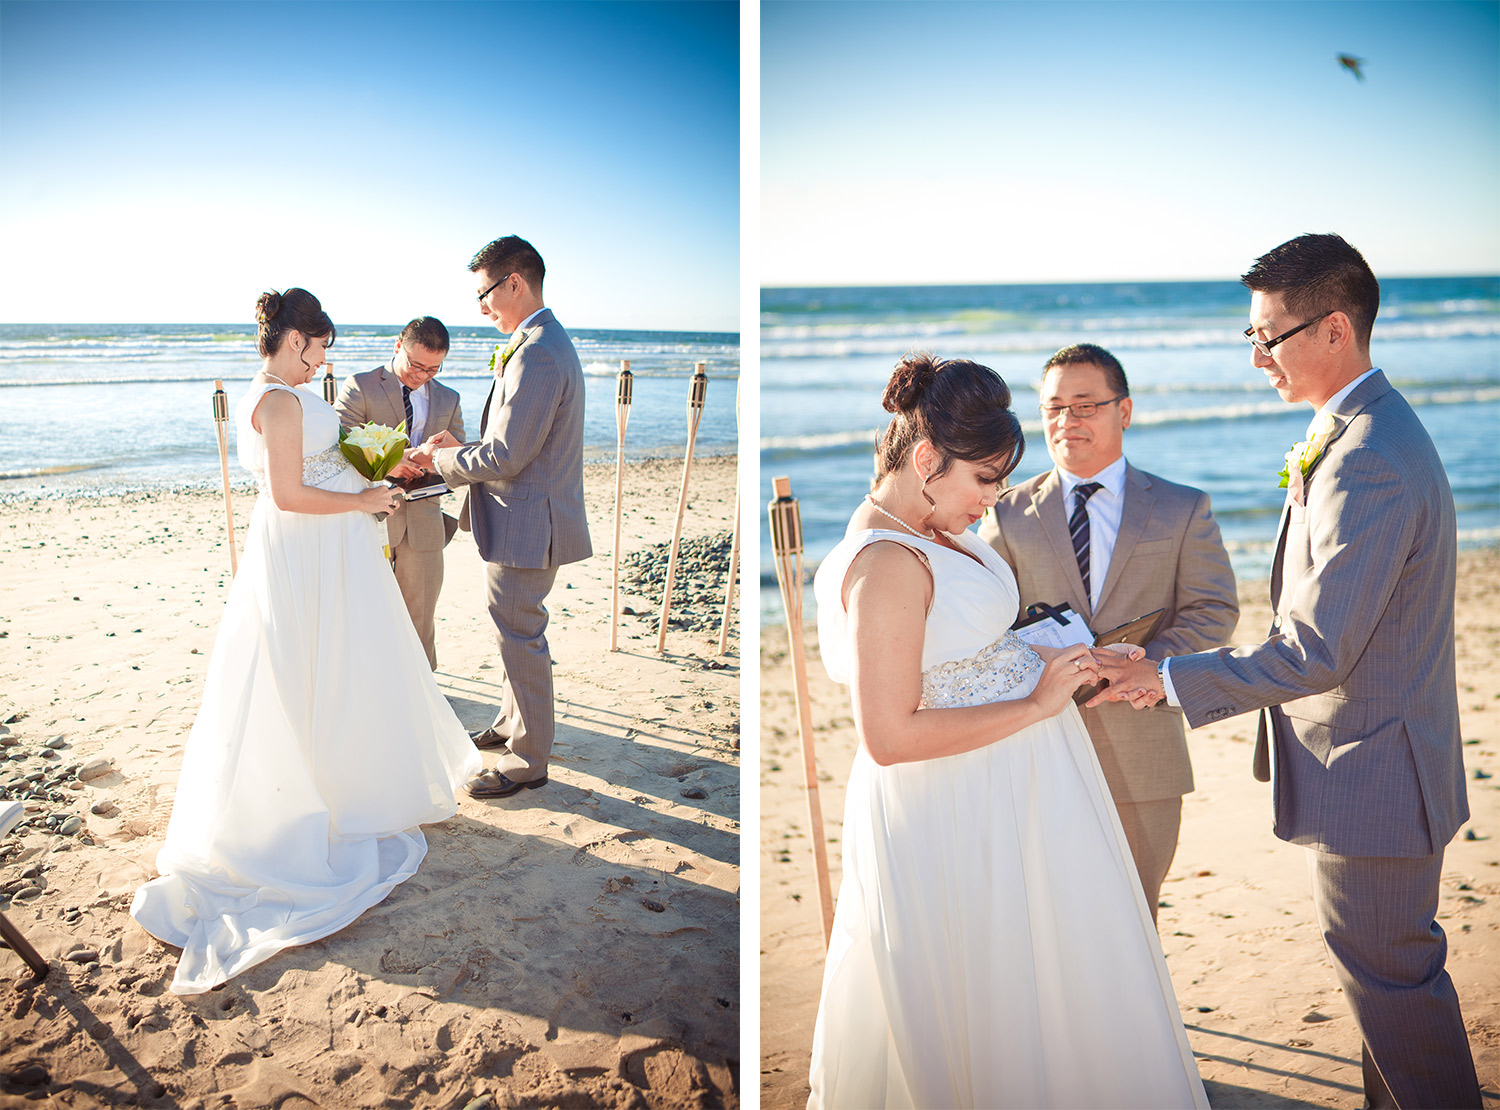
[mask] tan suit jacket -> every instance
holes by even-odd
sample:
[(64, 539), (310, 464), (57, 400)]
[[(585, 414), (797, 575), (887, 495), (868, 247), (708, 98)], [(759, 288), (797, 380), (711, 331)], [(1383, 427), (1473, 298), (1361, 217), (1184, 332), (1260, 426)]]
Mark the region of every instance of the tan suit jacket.
[[(342, 426), (348, 428), (372, 422), (394, 427), (406, 419), (400, 380), (388, 364), (345, 378), (335, 404)], [(442, 497), (431, 497), (412, 502), (402, 502), (387, 520), (389, 541), (393, 550), (405, 538), (414, 551), (433, 551), (441, 549), (447, 541), (442, 514)], [(424, 427), (425, 439), (445, 429), (462, 442), (465, 435), (458, 392), (433, 379), (428, 382), (428, 414)]]
[[(1206, 494), (1127, 466), (1121, 526), (1102, 587), (1097, 612), (1089, 605), (1071, 546), (1063, 486), (1055, 469), (1005, 491), (978, 531), (1016, 572), (1023, 610), (1032, 603), (1070, 604), (1097, 635), (1157, 608), (1166, 610), (1155, 638), (1145, 648), (1150, 659), (1206, 650), (1228, 642), (1238, 621), (1236, 581)], [(1164, 704), (1140, 712), (1123, 703), (1080, 709), (1115, 801), (1136, 803), (1177, 797), (1193, 790), (1193, 778), (1181, 712)]]

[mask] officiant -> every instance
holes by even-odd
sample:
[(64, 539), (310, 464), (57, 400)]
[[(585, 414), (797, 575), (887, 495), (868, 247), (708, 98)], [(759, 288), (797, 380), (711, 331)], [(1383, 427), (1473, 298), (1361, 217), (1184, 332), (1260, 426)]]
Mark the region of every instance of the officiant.
[[(1040, 393), (1044, 437), (1055, 468), (1003, 492), (978, 532), (1014, 568), (1023, 608), (1035, 603), (1071, 606), (1097, 635), (1159, 608), (1165, 611), (1151, 641), (1144, 645), (1149, 659), (1207, 650), (1227, 643), (1238, 621), (1236, 580), (1206, 493), (1134, 468), (1123, 456), (1123, 436), (1131, 421), (1133, 404), (1123, 366), (1109, 351), (1091, 343), (1062, 348), (1045, 364)], [(1080, 709), (1118, 811), (1153, 921), (1157, 915), (1161, 886), (1175, 854), (1181, 822), (1182, 796), (1195, 788), (1182, 715), (1164, 704), (1139, 713), (1123, 702)]]
[[(464, 435), (459, 393), (436, 380), (450, 347), (450, 335), (440, 319), (419, 316), (408, 323), (395, 341), (393, 354), (386, 364), (346, 378), (334, 406), (345, 429), (372, 422), (393, 427), (404, 421), (412, 446), (444, 430), (462, 442)], [(442, 511), (441, 496), (402, 501), (387, 522), (394, 573), (409, 614), (425, 650), (430, 666), (436, 671), (434, 615), (444, 575), (443, 548), (455, 532), (456, 520)]]

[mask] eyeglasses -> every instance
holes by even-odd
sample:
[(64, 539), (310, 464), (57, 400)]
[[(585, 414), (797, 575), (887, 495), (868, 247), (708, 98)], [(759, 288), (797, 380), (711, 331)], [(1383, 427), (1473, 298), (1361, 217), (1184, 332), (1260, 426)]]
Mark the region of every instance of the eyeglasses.
[(1301, 331), (1311, 326), (1337, 310), (1329, 310), (1308, 321), (1293, 328), (1272, 339), (1263, 341), (1254, 336), (1254, 328), (1247, 328), (1242, 334), (1261, 354), (1269, 357), (1272, 349)]
[(426, 375), (429, 377), (435, 376), (442, 370), (442, 363), (432, 367), (422, 365), (414, 361), (408, 352), (403, 347), (401, 354), (408, 368), (413, 371)]
[(482, 307), (488, 296), (497, 288), (512, 276), (514, 276), (514, 272), (510, 272), (493, 284), (478, 296), (477, 300)]
[(1092, 401), (1077, 402), (1069, 405), (1056, 406), (1043, 404), (1039, 407), (1045, 418), (1049, 420), (1056, 420), (1071, 412), (1073, 416), (1079, 419), (1088, 419), (1094, 416), (1100, 407), (1116, 403), (1125, 399), (1122, 395), (1108, 400), (1096, 402)]

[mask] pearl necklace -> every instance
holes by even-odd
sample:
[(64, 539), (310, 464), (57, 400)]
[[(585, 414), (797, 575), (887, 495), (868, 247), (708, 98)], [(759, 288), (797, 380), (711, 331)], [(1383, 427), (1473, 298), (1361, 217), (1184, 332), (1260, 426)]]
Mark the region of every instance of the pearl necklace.
[(271, 378), (288, 388), (296, 388), (290, 384), (286, 382), (278, 376), (268, 371), (261, 371), (266, 377)]
[(926, 533), (920, 531), (885, 508), (870, 495), (865, 498), (876, 510), (897, 523), (908, 532), (920, 538), (931, 541), (937, 541), (937, 533), (935, 529)]

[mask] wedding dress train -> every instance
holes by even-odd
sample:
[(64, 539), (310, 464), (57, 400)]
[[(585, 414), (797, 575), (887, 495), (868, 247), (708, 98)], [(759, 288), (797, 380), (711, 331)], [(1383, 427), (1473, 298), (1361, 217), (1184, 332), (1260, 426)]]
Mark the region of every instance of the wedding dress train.
[[(1079, 714), (1071, 702), (1060, 715), (962, 755), (881, 767), (860, 747), (847, 787), (842, 878), (813, 1043), (809, 1107), (1207, 1107), (1159, 944), (1114, 807)], [(891, 539), (916, 551), (931, 568), (935, 588), (923, 648), (923, 704), (932, 708), (1022, 698), (1034, 688), (1043, 666), (1035, 654), (1010, 631), (1020, 600), (1011, 570), (990, 547), (968, 532), (953, 538), (975, 558), (894, 530), (852, 531), (822, 563), (815, 581), (821, 653), (832, 678), (848, 683), (851, 647), (840, 592), (851, 561), (869, 543)]]
[[(165, 842), (156, 860), (160, 876), (138, 890), (130, 913), (154, 936), (183, 950), (171, 989), (179, 994), (204, 992), (287, 947), (309, 943), (343, 928), (415, 872), (427, 849), (420, 824), (442, 821), (456, 813), (456, 788), (481, 767), (480, 757), (435, 682), (368, 513), (304, 514), (279, 511), (266, 491), (264, 441), (249, 422), (257, 404), (271, 386), (253, 387), (235, 410), (240, 461), (262, 480), (237, 575), (232, 583), (206, 677), (201, 707), (188, 740)], [(304, 484), (354, 493), (369, 485), (337, 451), (338, 416), (324, 400), (292, 389), (303, 409)]]

